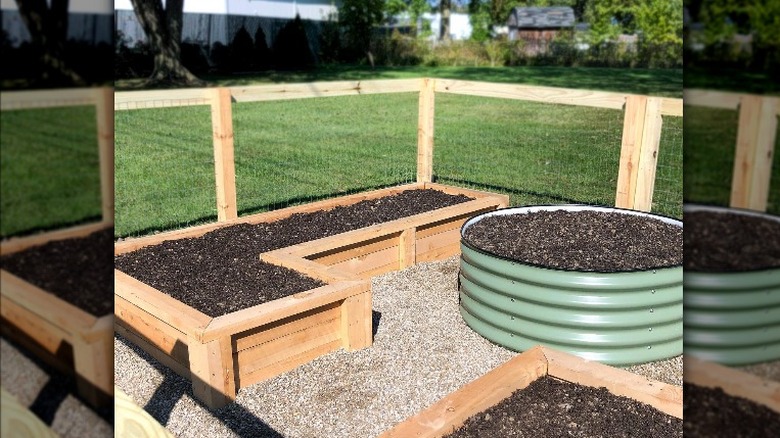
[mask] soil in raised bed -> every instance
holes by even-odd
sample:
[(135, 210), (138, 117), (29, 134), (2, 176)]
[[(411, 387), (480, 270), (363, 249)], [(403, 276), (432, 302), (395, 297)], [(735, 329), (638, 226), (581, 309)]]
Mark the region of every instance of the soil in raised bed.
[(684, 382), (684, 420), (683, 429), (686, 437), (756, 437), (770, 437), (775, 438), (780, 436), (780, 413), (774, 411), (763, 405), (758, 404), (745, 398), (732, 396), (726, 393), (720, 388), (710, 388)]
[(115, 257), (116, 268), (213, 318), (320, 286), (324, 283), (292, 270), (259, 261), (259, 255), (265, 252), (465, 202), (473, 199), (462, 195), (451, 195), (431, 189), (418, 189), (322, 211), (295, 214), (287, 218), (269, 223), (233, 225), (212, 231), (200, 237), (167, 241)]
[(9, 272), (75, 306), (95, 316), (99, 317), (113, 312), (113, 265), (111, 255), (113, 251), (113, 228), (107, 228), (84, 237), (59, 240), (53, 241), (0, 257), (0, 267)]
[(468, 227), (464, 234), (465, 240), (473, 246), (495, 255), (528, 264), (555, 269), (603, 272), (619, 272), (678, 266), (683, 263), (683, 228), (659, 220), (642, 216), (609, 212), (556, 210), (519, 214), (488, 216)]
[(684, 214), (685, 227), (684, 246), (685, 250), (684, 269), (699, 272), (736, 272), (780, 267), (780, 222), (760, 217), (722, 212), (698, 211)]
[(626, 397), (614, 395), (605, 388), (596, 388), (563, 381), (545, 375), (531, 383), (528, 387), (514, 392), (511, 396), (482, 412), (469, 418), (462, 426), (446, 437), (451, 438), (492, 437), (640, 437), (679, 437), (683, 435), (682, 420), (659, 411), (651, 406)]

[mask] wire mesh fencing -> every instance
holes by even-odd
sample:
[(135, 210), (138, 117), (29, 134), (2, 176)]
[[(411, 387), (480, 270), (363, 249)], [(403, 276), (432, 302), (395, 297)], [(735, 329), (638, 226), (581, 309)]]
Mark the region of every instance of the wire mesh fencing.
[(663, 215), (682, 218), (683, 194), (683, 117), (664, 116), (663, 121), (659, 149), (657, 160), (656, 176), (653, 196), (652, 211)]

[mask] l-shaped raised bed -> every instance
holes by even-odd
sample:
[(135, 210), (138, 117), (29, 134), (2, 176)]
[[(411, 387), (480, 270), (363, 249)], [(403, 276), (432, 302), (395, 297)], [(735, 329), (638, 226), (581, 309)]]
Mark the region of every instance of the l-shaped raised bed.
[(119, 242), (114, 247), (117, 256), (166, 241), (199, 237), (213, 231), (237, 224), (257, 224), (278, 221), (300, 213), (310, 213), (377, 199), (415, 189), (432, 189), (449, 194), (466, 195), (473, 200), (427, 212), (257, 255), (261, 260), (301, 272), (327, 285), (222, 315), (210, 316), (119, 270), (115, 271), (117, 331), (179, 374), (192, 380), (194, 395), (211, 408), (218, 408), (235, 398), (238, 389), (272, 377), (337, 349), (357, 350), (372, 345), (371, 276), (412, 265), (417, 261), (442, 259), (458, 253), (460, 224), (473, 214), (506, 206), (509, 198), (493, 194), (438, 185), (421, 183), (388, 188), (240, 218), (232, 221), (212, 224)]
[[(2, 314), (2, 334), (20, 343), (42, 359), (64, 372), (75, 372), (79, 393), (86, 401), (94, 406), (103, 406), (112, 402), (113, 388), (113, 342), (114, 318), (110, 306), (110, 276), (103, 276), (95, 280), (97, 291), (90, 295), (100, 295), (101, 283), (105, 283), (105, 299), (95, 298), (108, 303), (108, 307), (101, 305), (92, 306), (105, 309), (92, 313), (34, 284), (32, 279), (25, 279), (8, 271), (10, 265), (16, 265), (6, 258), (0, 274), (0, 295)], [(111, 233), (109, 223), (96, 223), (25, 237), (10, 239), (0, 244), (0, 256), (11, 257), (53, 244), (66, 245), (68, 241), (77, 241), (97, 233)], [(54, 264), (76, 268), (71, 249), (62, 249), (58, 256), (56, 249), (51, 257), (58, 260), (35, 259), (30, 265), (38, 266)], [(80, 284), (76, 283), (67, 293), (73, 297), (87, 294), (80, 290)], [(62, 273), (58, 271), (57, 278), (47, 280), (67, 284), (68, 279), (60, 278)], [(82, 274), (69, 273), (78, 281), (86, 281)], [(92, 248), (97, 258), (101, 257), (100, 248)], [(82, 266), (78, 269), (95, 269), (95, 266)], [(110, 245), (110, 236), (106, 242)]]

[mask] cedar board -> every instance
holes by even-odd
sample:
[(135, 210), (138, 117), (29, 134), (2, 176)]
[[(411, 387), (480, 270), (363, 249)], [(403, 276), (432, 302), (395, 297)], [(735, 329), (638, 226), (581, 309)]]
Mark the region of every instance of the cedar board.
[(650, 405), (663, 412), (682, 419), (682, 388), (644, 378), (626, 371), (542, 346), (537, 346), (517, 356), (447, 396), (431, 406), (382, 434), (380, 438), (440, 437), (458, 428), (469, 418), (491, 407), (511, 395), (514, 391), (525, 388), (537, 379), (546, 375), (584, 386), (605, 387), (613, 394), (625, 396)]

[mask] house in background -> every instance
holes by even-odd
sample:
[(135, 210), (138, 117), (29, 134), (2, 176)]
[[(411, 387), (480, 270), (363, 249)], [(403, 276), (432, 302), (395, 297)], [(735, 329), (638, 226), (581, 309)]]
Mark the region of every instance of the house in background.
[(573, 34), (575, 27), (575, 17), (574, 10), (570, 7), (516, 7), (511, 10), (507, 22), (509, 41), (521, 41), (525, 43), (523, 49), (529, 55), (538, 55), (546, 52), (551, 42), (559, 35), (566, 33)]

